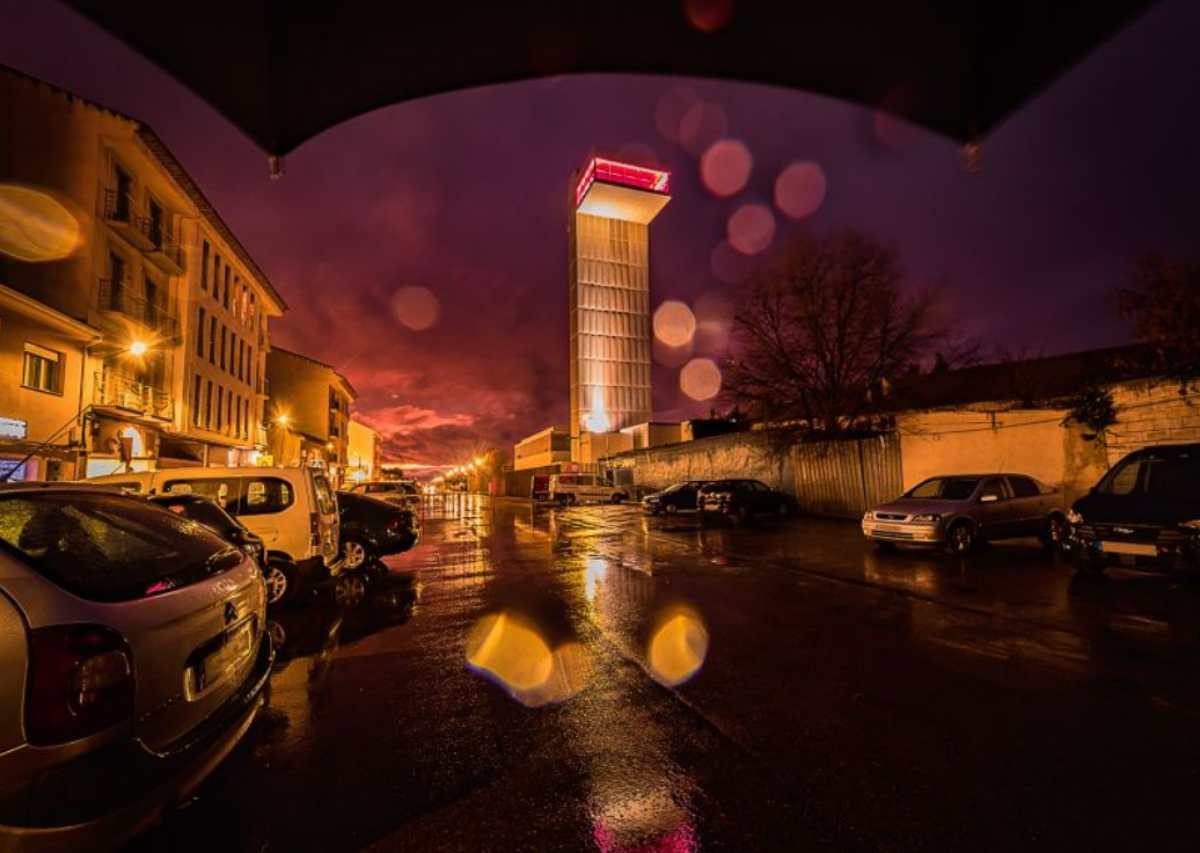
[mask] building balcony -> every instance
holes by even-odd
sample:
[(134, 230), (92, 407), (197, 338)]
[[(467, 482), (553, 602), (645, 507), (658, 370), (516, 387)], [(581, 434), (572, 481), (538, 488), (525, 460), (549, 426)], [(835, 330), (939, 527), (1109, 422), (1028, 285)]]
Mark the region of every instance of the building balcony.
[(93, 393), (93, 405), (115, 408), (163, 419), (170, 420), (173, 416), (173, 401), (168, 393), (151, 385), (110, 373), (96, 372)]
[(177, 318), (168, 306), (148, 300), (141, 294), (134, 291), (134, 284), (128, 280), (115, 282), (109, 279), (101, 279), (100, 284), (98, 307), (101, 312), (121, 315), (143, 325), (161, 341), (168, 342), (179, 342), (179, 324)]
[(136, 212), (132, 196), (109, 189), (104, 191), (104, 219), (116, 232), (132, 245), (143, 252), (148, 261), (170, 276), (181, 276), (185, 269), (183, 247), (172, 238), (161, 222)]

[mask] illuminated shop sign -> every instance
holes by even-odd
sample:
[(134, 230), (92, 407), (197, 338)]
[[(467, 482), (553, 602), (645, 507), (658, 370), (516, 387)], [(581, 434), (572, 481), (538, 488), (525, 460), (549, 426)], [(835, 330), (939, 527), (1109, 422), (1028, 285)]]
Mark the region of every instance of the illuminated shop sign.
[(5, 417), (0, 417), (0, 438), (13, 439), (21, 440), (27, 438), (27, 421)]
[(574, 204), (578, 207), (595, 181), (624, 186), (640, 190), (664, 194), (669, 193), (670, 172), (621, 163), (597, 157), (590, 161), (577, 185)]

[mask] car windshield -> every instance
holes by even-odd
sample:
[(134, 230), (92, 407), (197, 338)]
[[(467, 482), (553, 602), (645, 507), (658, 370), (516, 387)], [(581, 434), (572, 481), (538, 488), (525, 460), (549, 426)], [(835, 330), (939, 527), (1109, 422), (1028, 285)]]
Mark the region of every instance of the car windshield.
[(978, 478), (964, 477), (941, 477), (928, 480), (918, 485), (905, 495), (909, 498), (941, 500), (965, 500), (973, 494), (979, 482)]
[(141, 501), (112, 495), (46, 492), (35, 494), (21, 493), (0, 497), (0, 542), (46, 578), (75, 595), (95, 601), (113, 602), (137, 599), (184, 587), (237, 565), (242, 556), (202, 524)]

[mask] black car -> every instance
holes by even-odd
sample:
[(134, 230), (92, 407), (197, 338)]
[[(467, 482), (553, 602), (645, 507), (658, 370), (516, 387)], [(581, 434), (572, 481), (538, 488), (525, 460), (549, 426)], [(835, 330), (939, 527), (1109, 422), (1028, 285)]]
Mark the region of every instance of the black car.
[(700, 489), (705, 485), (706, 481), (694, 480), (676, 483), (663, 490), (648, 495), (643, 498), (642, 505), (645, 512), (656, 515), (663, 513), (673, 514), (680, 511), (695, 510), (699, 508), (698, 499)]
[(1112, 563), (1164, 572), (1200, 572), (1200, 448), (1199, 444), (1154, 446), (1130, 453), (1118, 462), (1087, 495), (1075, 502), (1069, 515), (1078, 568), (1086, 572), (1099, 572)]
[(757, 480), (741, 479), (709, 481), (699, 489), (700, 509), (706, 514), (712, 513), (731, 518), (740, 522), (758, 515), (788, 516), (796, 510), (795, 500), (791, 496), (773, 489)]
[(418, 516), (414, 511), (397, 504), (356, 493), (338, 492), (341, 552), (345, 560), (343, 570), (348, 571), (358, 570), (383, 556), (402, 552), (411, 548), (419, 541), (420, 527)]
[(260, 566), (266, 571), (265, 547), (262, 539), (243, 525), (214, 501), (206, 497), (195, 494), (167, 495), (148, 498), (151, 502), (205, 526), (229, 542), (255, 557)]

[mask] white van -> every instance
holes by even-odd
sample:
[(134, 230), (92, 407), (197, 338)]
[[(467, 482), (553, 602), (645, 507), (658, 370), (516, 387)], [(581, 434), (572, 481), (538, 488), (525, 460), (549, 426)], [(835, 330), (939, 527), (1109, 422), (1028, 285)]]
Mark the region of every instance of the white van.
[(134, 472), (90, 478), (83, 482), (116, 486), (142, 495), (197, 494), (212, 499), (262, 539), (268, 555), (267, 583), (269, 602), (276, 603), (291, 595), (300, 584), (318, 582), (336, 574), (341, 570), (338, 510), (335, 495), (321, 470), (303, 467), (184, 467), (145, 472)]
[(627, 492), (621, 487), (613, 486), (602, 476), (591, 474), (557, 474), (550, 477), (549, 486), (549, 501), (564, 504), (574, 504), (589, 501), (620, 503), (628, 498)]

